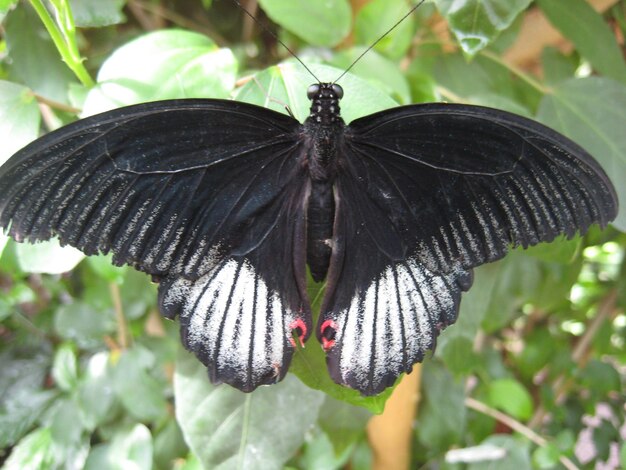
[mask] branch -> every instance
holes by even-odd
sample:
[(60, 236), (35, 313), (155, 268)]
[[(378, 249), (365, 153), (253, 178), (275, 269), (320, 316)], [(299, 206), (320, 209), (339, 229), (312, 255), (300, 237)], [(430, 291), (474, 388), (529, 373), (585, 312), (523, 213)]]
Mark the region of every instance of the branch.
[[(525, 437), (540, 447), (547, 447), (549, 443), (545, 438), (541, 436), (525, 425), (511, 417), (481, 402), (468, 396), (465, 400), (466, 407), (474, 410), (491, 417), (504, 424)], [(573, 463), (570, 459), (562, 455), (559, 457), (559, 461), (569, 470), (579, 470), (579, 467)]]

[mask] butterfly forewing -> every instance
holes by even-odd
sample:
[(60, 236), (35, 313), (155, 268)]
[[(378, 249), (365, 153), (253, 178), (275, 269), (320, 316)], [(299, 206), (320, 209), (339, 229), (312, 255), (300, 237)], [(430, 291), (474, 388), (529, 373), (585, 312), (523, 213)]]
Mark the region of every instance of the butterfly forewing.
[(329, 273), (329, 284), (317, 332), (328, 351), (329, 367), (334, 379), (368, 394), (378, 393), (432, 349), (439, 331), (456, 320), (461, 292), (471, 287), (471, 268), (501, 258), (512, 245), (530, 246), (563, 234), (569, 237), (597, 222), (603, 227), (617, 215), (616, 192), (601, 168), (584, 150), (566, 138), (531, 120), (493, 109), (460, 105), (430, 104), (392, 109), (356, 120), (347, 127), (339, 160), (342, 171), (336, 182), (337, 207), (333, 256)]

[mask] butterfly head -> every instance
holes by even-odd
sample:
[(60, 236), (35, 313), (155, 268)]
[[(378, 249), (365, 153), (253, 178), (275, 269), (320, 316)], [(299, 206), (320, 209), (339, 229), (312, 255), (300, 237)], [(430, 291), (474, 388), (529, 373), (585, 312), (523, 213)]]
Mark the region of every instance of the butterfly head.
[(309, 119), (322, 125), (327, 125), (341, 122), (339, 102), (343, 95), (343, 91), (342, 87), (335, 83), (319, 83), (308, 86), (307, 95), (311, 102), (311, 106)]

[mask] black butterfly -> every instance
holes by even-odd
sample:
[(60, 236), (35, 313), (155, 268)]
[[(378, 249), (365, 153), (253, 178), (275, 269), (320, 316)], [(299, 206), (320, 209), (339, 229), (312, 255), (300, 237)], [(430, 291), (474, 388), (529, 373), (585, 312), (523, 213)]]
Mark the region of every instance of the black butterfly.
[(565, 234), (568, 238), (596, 223), (603, 227), (617, 215), (617, 201), (614, 188), (604, 172), (586, 151), (565, 137), (532, 120), (490, 108), (449, 104), (428, 104), (399, 107), (369, 115), (345, 125), (338, 110), (343, 90), (336, 84), (322, 83), (310, 86), (311, 112), (304, 124), (286, 115), (246, 103), (218, 100), (172, 100), (130, 106), (83, 119), (40, 138), (17, 153), (0, 170), (0, 223), (16, 241), (46, 240), (53, 236), (89, 254), (113, 252), (114, 263), (131, 265), (159, 280), (160, 311), (169, 318), (180, 316), (182, 341), (208, 368), (210, 378), (245, 391), (283, 379), (296, 346), (294, 335), (303, 344), (312, 332), (310, 303), (306, 293), (306, 264), (315, 280), (328, 282), (316, 333), (326, 352), (332, 379), (370, 396), (380, 392), (433, 348), (438, 333), (456, 320), (461, 294), (472, 285), (472, 268), (503, 257), (511, 245), (529, 246)]

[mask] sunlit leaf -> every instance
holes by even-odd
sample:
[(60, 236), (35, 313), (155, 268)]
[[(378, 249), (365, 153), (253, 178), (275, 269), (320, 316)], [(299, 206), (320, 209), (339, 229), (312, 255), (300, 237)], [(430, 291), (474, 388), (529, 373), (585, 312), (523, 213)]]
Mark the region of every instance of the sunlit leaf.
[[(626, 201), (626, 133), (623, 125), (626, 120), (626, 86), (622, 84), (606, 78), (592, 77), (583, 79), (573, 79), (562, 83), (543, 97), (537, 116), (540, 120), (573, 139), (587, 150), (598, 160), (613, 182), (621, 201)], [(614, 225), (622, 231), (626, 231), (626, 206), (622, 204)]]
[(181, 350), (177, 361), (174, 382), (176, 398), (176, 414), (188, 444), (206, 468), (219, 468), (278, 469), (292, 456), (304, 441), (305, 434), (315, 421), (324, 398), (322, 393), (308, 388), (290, 373), (281, 383), (268, 387), (261, 387), (248, 395), (227, 385), (212, 386), (207, 377), (206, 368), (193, 356)]
[(84, 107), (84, 114), (93, 114), (124, 105), (171, 98), (226, 98), (234, 86), (237, 64), (232, 52), (228, 49), (220, 49), (210, 38), (197, 33), (180, 30), (164, 30), (145, 34), (117, 49), (103, 64), (98, 74), (98, 85), (89, 92)]
[(77, 360), (75, 352), (70, 344), (65, 344), (58, 348), (55, 354), (52, 370), (52, 376), (59, 387), (60, 388), (65, 391), (72, 391), (77, 385), (78, 376), (77, 364)]
[(410, 45), (415, 26), (413, 17), (407, 18), (394, 28), (389, 34), (385, 35), (393, 25), (409, 11), (411, 5), (405, 0), (373, 0), (366, 3), (359, 11), (355, 20), (354, 31), (356, 43), (367, 48), (380, 39), (375, 46), (376, 50), (385, 56), (395, 59), (403, 57)]
[(31, 90), (20, 85), (6, 81), (0, 80), (0, 140), (2, 144), (0, 148), (0, 164), (7, 160), (11, 155), (37, 137), (40, 123), (40, 115), (37, 102)]
[(529, 419), (532, 414), (533, 410), (532, 398), (522, 384), (513, 379), (500, 379), (492, 382), (488, 385), (488, 396), (490, 405), (501, 410), (517, 419), (525, 420)]
[(9, 78), (15, 81), (25, 84), (35, 92), (47, 98), (63, 103), (68, 102), (68, 92), (70, 83), (77, 83), (76, 79), (61, 57), (54, 44), (45, 30), (40, 20), (31, 7), (28, 2), (19, 2), (17, 8), (8, 13), (3, 24), (4, 28), (3, 34), (10, 59)]
[(153, 467), (153, 448), (152, 437), (149, 429), (144, 424), (137, 424), (124, 432), (116, 434), (112, 439), (111, 444), (107, 450), (107, 460), (111, 468), (142, 470), (151, 470)]
[(27, 272), (34, 273), (61, 274), (70, 271), (81, 261), (85, 258), (84, 254), (78, 250), (69, 246), (61, 246), (56, 238), (48, 241), (39, 242), (35, 244), (22, 243), (16, 245), (16, 253), (19, 264), (22, 270)]
[(322, 2), (312, 2), (308, 0), (260, 0), (259, 3), (267, 15), (275, 22), (292, 33), (303, 39), (310, 44), (324, 46), (333, 46), (340, 42), (348, 33), (351, 25), (351, 12), (349, 3), (345, 0), (326, 0)]
[(471, 56), (475, 54), (484, 48), (497, 37), (499, 33), (509, 27), (518, 15), (530, 4), (531, 0), (438, 0), (437, 6), (442, 15), (447, 18), (449, 25), (464, 51)]

